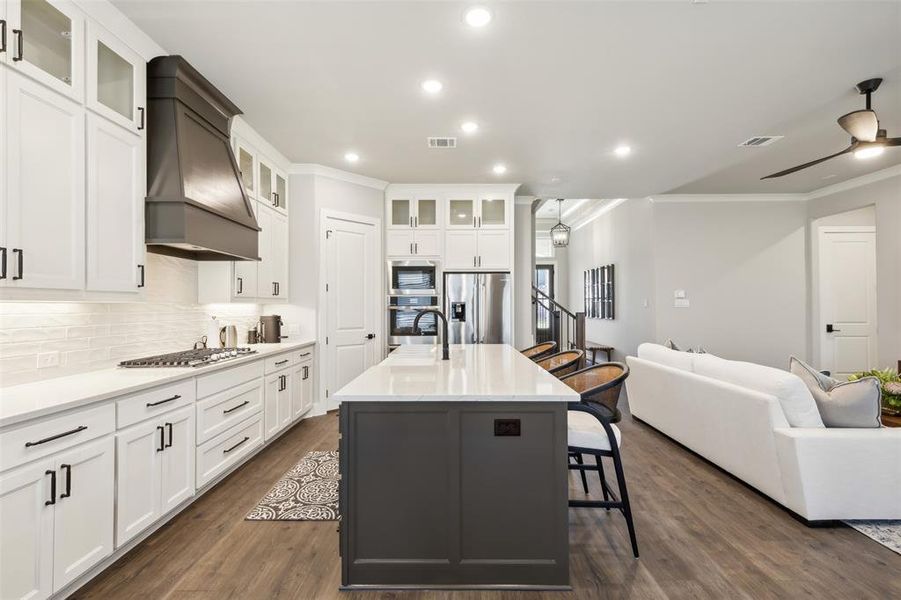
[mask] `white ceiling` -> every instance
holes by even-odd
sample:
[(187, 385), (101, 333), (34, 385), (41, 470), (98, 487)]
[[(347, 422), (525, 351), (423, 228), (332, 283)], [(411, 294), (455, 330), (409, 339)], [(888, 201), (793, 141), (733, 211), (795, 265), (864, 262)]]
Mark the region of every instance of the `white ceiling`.
[[(466, 2), (216, 1), (112, 0), (168, 52), (181, 54), (244, 110), (248, 122), (292, 161), (323, 164), (394, 182), (524, 182), (520, 192), (544, 197), (595, 198), (632, 197), (669, 192), (805, 192), (901, 162), (901, 148), (890, 150), (880, 159), (859, 162), (847, 155), (798, 175), (760, 183), (760, 176), (837, 151), (848, 141), (834, 119), (863, 105), (852, 85), (879, 74), (887, 79), (874, 104), (890, 135), (901, 135), (901, 2), (692, 2), (526, 1), (486, 2), (495, 14), (491, 25), (474, 31), (461, 22)], [(737, 143), (760, 133), (787, 136), (768, 148), (739, 149)], [(427, 150), (426, 136), (458, 135), (457, 150)], [(445, 88), (437, 98), (425, 97), (418, 84), (425, 78), (440, 78)], [(458, 125), (469, 118), (482, 125), (477, 135), (463, 136)], [(624, 142), (635, 150), (626, 160), (615, 157), (611, 150)], [(500, 161), (509, 168), (504, 176), (494, 176), (490, 167)], [(351, 167), (342, 158), (351, 149), (362, 157)]]

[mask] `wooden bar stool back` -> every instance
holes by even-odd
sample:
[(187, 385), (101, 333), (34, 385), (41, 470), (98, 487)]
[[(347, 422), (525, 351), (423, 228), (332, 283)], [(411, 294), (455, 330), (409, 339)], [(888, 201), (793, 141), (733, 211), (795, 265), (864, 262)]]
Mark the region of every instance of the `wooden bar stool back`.
[(537, 364), (559, 378), (563, 376), (574, 372), (578, 370), (582, 364), (584, 357), (584, 352), (580, 350), (567, 350), (546, 357), (538, 360)]
[(546, 341), (522, 350), (521, 353), (528, 358), (536, 361), (556, 351), (557, 345), (555, 341)]

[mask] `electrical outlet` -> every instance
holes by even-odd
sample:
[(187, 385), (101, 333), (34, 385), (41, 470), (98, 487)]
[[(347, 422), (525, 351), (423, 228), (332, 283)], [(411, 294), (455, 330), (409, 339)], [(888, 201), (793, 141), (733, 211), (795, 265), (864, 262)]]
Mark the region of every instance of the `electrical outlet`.
[(51, 352), (41, 353), (37, 355), (37, 369), (53, 367), (59, 366), (60, 362), (60, 356), (58, 351), (53, 351)]
[(674, 307), (679, 308), (689, 308), (690, 306), (690, 302), (688, 299), (682, 298), (678, 298), (674, 300)]

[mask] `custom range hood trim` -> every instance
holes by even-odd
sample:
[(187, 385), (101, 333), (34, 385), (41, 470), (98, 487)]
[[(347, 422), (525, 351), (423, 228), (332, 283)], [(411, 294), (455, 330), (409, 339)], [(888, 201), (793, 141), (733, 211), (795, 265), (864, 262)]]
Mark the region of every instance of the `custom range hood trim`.
[(231, 118), (242, 111), (179, 55), (154, 58), (148, 65), (148, 109), (147, 120), (148, 194), (145, 201), (145, 241), (150, 252), (198, 260), (259, 260), (258, 245), (259, 226), (241, 181), (239, 169), (229, 139)]

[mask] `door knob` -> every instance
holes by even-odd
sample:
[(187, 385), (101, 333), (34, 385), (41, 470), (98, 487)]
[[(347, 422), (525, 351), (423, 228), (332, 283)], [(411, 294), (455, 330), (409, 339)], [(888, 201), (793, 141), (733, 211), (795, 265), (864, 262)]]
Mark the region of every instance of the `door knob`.
[(366, 339), (368, 339), (370, 340), (375, 338), (376, 337), (374, 333), (370, 333), (366, 335)]
[(839, 332), (842, 330), (838, 329), (835, 329), (832, 323), (829, 324), (826, 324), (826, 332), (831, 333), (835, 332)]

